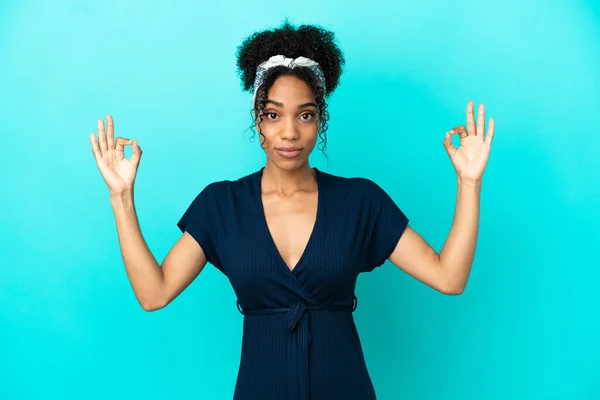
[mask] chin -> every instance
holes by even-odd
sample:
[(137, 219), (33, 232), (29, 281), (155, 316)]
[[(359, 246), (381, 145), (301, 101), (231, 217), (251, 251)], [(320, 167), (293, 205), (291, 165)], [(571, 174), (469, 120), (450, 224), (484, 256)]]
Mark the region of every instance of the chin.
[(308, 160), (304, 158), (298, 159), (287, 159), (277, 156), (273, 156), (269, 161), (279, 169), (286, 171), (294, 171), (300, 169), (304, 167), (308, 164)]

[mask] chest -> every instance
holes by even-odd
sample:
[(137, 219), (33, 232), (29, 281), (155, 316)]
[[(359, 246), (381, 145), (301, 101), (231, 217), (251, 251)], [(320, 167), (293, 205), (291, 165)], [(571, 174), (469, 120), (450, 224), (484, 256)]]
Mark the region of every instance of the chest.
[(318, 221), (318, 192), (304, 192), (284, 198), (279, 195), (263, 195), (262, 200), (266, 225), (273, 244), (282, 260), (290, 270), (294, 269), (303, 256)]

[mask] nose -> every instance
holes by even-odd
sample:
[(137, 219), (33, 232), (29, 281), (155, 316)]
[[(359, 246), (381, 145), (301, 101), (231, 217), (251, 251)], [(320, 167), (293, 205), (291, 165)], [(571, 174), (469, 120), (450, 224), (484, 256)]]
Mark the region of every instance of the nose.
[(286, 119), (284, 123), (282, 125), (282, 130), (280, 134), (282, 139), (292, 140), (300, 138), (299, 137), (299, 132), (295, 121), (292, 117), (291, 119)]

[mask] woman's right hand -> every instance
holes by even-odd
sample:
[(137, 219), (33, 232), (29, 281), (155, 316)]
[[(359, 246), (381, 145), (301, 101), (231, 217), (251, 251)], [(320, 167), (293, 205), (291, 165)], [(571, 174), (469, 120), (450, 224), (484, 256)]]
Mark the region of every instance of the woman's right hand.
[[(120, 196), (127, 192), (132, 192), (137, 171), (141, 157), (142, 151), (137, 141), (126, 138), (118, 137), (115, 145), (114, 134), (114, 123), (111, 115), (107, 115), (107, 120), (108, 128), (105, 136), (104, 122), (103, 118), (98, 120), (98, 141), (93, 131), (90, 135), (90, 139), (93, 153), (96, 160), (97, 166), (104, 180), (108, 187), (111, 196)], [(124, 146), (133, 145), (133, 154), (129, 160), (124, 157)]]

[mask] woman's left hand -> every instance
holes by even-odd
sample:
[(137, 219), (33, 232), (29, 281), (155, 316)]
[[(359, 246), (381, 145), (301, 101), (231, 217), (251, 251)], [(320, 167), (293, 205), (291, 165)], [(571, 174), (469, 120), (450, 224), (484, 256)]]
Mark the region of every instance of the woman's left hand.
[[(492, 117), (489, 122), (488, 131), (484, 139), (485, 119), (484, 105), (480, 103), (478, 111), (477, 126), (475, 122), (473, 101), (469, 101), (467, 107), (467, 130), (463, 124), (454, 128), (446, 133), (443, 143), (455, 169), (459, 178), (464, 181), (468, 181), (474, 183), (480, 183), (487, 164), (494, 135), (494, 121)], [(460, 138), (460, 145), (457, 150), (452, 143), (452, 134), (458, 134)]]

